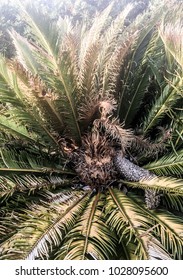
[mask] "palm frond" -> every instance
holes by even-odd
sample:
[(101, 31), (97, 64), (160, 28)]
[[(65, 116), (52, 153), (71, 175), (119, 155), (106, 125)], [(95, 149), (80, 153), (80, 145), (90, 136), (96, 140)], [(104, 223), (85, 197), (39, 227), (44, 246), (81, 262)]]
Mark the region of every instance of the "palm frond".
[(133, 182), (121, 181), (123, 182), (127, 185), (134, 188), (149, 189), (160, 191), (170, 194), (182, 195), (183, 191), (183, 180), (171, 177), (153, 177), (155, 178), (145, 179), (143, 181), (143, 179), (138, 182)]
[[(11, 170), (7, 172), (7, 170), (5, 170), (5, 174), (2, 176), (0, 176), (0, 187), (1, 195), (0, 193), (1, 202), (7, 201), (9, 198), (18, 193), (25, 193), (30, 194), (36, 192), (40, 190), (52, 190), (58, 188), (64, 188), (71, 185), (73, 182), (72, 180), (68, 179), (61, 178), (60, 176), (54, 176), (56, 175), (48, 176), (46, 177), (37, 175), (37, 176), (32, 174), (32, 169), (31, 171), (31, 175), (29, 175), (29, 169), (26, 175), (20, 175), (17, 173), (22, 173), (18, 170)], [(6, 175), (6, 173), (10, 173), (11, 171), (11, 176)], [(15, 172), (17, 175), (12, 176)], [(27, 172), (24, 169), (23, 173)]]
[(183, 214), (183, 197), (181, 196), (174, 195), (170, 194), (167, 194), (163, 196), (163, 203), (167, 209), (172, 210), (170, 211), (174, 210), (176, 211), (175, 214), (181, 213), (180, 214), (180, 216), (182, 212)]
[(45, 53), (47, 53), (50, 59), (50, 66), (52, 61), (53, 68), (56, 64), (54, 59), (59, 55), (60, 41), (61, 34), (57, 28), (55, 23), (53, 22), (48, 21), (46, 17), (45, 18), (43, 13), (42, 16), (44, 17), (40, 17), (40, 13), (42, 13), (37, 9), (39, 8), (32, 3), (24, 3), (24, 4), (19, 1), (18, 3), (22, 12), (22, 16), (34, 33), (32, 34), (33, 38), (37, 40), (39, 44), (43, 49)]
[(28, 142), (30, 142), (37, 143), (37, 139), (38, 141), (36, 134), (35, 134), (28, 132), (28, 131), (25, 126), (19, 125), (18, 125), (10, 118), (4, 117), (6, 116), (1, 115), (0, 118), (0, 125), (1, 133), (2, 131), (8, 135), (14, 136), (14, 137), (23, 139)]
[[(57, 98), (56, 94), (48, 88), (47, 87), (38, 75), (34, 75), (30, 73), (30, 71), (25, 70), (25, 68), (18, 62), (16, 62), (12, 64), (12, 66), (18, 78), (20, 91), (24, 92), (24, 97), (28, 103), (32, 105), (34, 108), (35, 113), (37, 108), (37, 114), (39, 114), (44, 122), (44, 124), (48, 127), (50, 131), (57, 131), (59, 134), (63, 129), (63, 121), (60, 114), (59, 113), (55, 106), (54, 102)], [(28, 89), (31, 88), (31, 90)]]
[[(159, 12), (161, 11), (161, 7), (158, 12), (156, 12), (154, 18), (153, 16), (147, 21), (146, 17), (148, 14), (141, 15), (141, 17), (138, 17), (135, 23), (136, 25), (135, 29), (138, 35), (136, 40), (132, 43), (130, 54), (125, 57), (123, 65), (123, 70), (121, 74), (122, 83), (121, 88), (122, 86), (121, 92), (119, 96), (118, 109), (118, 114), (121, 121), (124, 121), (127, 126), (132, 122), (141, 104), (145, 94), (147, 87), (149, 77), (151, 73), (151, 70), (147, 61), (149, 51), (148, 47), (151, 46), (151, 56), (153, 52), (156, 45), (156, 35), (153, 39), (154, 44), (151, 43), (151, 39), (153, 32), (154, 26), (159, 18)], [(130, 27), (128, 28), (133, 28), (133, 22)], [(146, 25), (148, 21), (148, 26)], [(144, 25), (146, 26), (144, 29)]]
[[(170, 213), (161, 211), (157, 211), (156, 213), (157, 221), (158, 219), (160, 225), (162, 225), (161, 227), (157, 228), (157, 232), (159, 230), (161, 237), (162, 235), (161, 241), (164, 247), (170, 252), (174, 259), (176, 256), (178, 259), (182, 259), (183, 255), (183, 249), (182, 251), (183, 245), (183, 236), (182, 232), (183, 226), (183, 219), (179, 218), (176, 216)], [(171, 242), (169, 242), (169, 241), (171, 237)]]
[[(73, 49), (71, 42), (69, 38), (73, 38), (72, 34), (67, 33), (63, 34), (59, 34), (59, 27), (50, 20), (42, 21), (39, 12), (35, 9), (27, 7), (26, 8), (21, 5), (23, 15), (26, 16), (26, 21), (29, 25), (37, 43), (34, 43), (34, 48), (31, 47), (33, 54), (41, 65), (47, 65), (40, 69), (40, 76), (47, 86), (49, 88), (54, 91), (57, 96), (55, 103), (56, 112), (60, 112), (60, 118), (64, 117), (64, 123), (67, 124), (66, 128), (69, 127), (68, 132), (80, 142), (81, 138), (80, 129), (78, 123), (77, 100), (77, 79), (75, 73), (75, 64), (76, 50)], [(18, 48), (20, 47), (17, 51), (22, 54), (21, 48), (20, 44)], [(27, 59), (23, 57), (22, 58), (25, 64)], [(26, 48), (29, 48), (30, 44), (28, 41)], [(65, 32), (71, 31), (70, 29)]]
[(172, 134), (172, 142), (170, 142), (171, 145), (173, 141), (173, 144), (176, 149), (177, 150), (182, 148), (183, 140), (183, 111), (182, 108), (179, 112), (171, 111), (171, 120)]
[[(68, 175), (74, 176), (76, 174), (64, 167), (64, 160), (61, 165), (53, 162), (46, 154), (41, 157), (36, 150), (30, 154), (24, 150), (13, 148), (4, 147), (0, 149), (0, 165), (1, 185), (0, 189), (1, 191), (0, 198), (6, 198), (13, 195), (14, 192), (29, 192), (41, 189), (46, 189), (70, 185), (73, 179), (66, 179), (65, 176)], [(34, 158), (34, 157), (39, 155), (39, 158)]]
[(15, 182), (13, 182), (15, 181), (9, 178), (4, 177), (6, 176), (0, 176), (0, 195), (1, 199), (4, 198), (2, 199), (7, 199), (7, 197), (11, 196), (16, 190), (17, 192), (17, 186)]
[(127, 16), (134, 6), (130, 4), (125, 7), (111, 24), (106, 29), (105, 34), (102, 34), (101, 39), (101, 47), (98, 57), (97, 61), (95, 74), (97, 78), (97, 83), (93, 87), (95, 91), (99, 90), (99, 94), (103, 97), (105, 97), (110, 94), (115, 94), (116, 84), (119, 78), (120, 69), (124, 58), (132, 44), (136, 38), (136, 34), (132, 32), (126, 32), (125, 27), (125, 20)]
[(20, 94), (17, 88), (18, 87), (14, 87), (15, 84), (13, 75), (7, 65), (5, 58), (4, 59), (1, 55), (0, 58), (0, 94), (1, 102), (5, 102), (9, 103), (13, 105), (22, 107), (22, 103), (20, 99)]
[(36, 153), (32, 154), (27, 153), (29, 152), (14, 149), (12, 148), (5, 148), (5, 147), (0, 149), (0, 156), (6, 168), (7, 166), (7, 171), (11, 169), (17, 169), (17, 172), (22, 170), (22, 173), (27, 171), (31, 172), (31, 168), (32, 172), (45, 173), (70, 174), (75, 174), (72, 172), (69, 173), (69, 169), (68, 171), (67, 168), (63, 168), (64, 164), (64, 160), (62, 164), (63, 165), (55, 164), (56, 163), (50, 161), (50, 158), (43, 156), (36, 159), (35, 159), (31, 156), (36, 156)]
[(154, 220), (154, 226), (150, 229), (152, 229), (151, 232), (154, 237), (159, 241), (161, 245), (159, 246), (163, 246), (165, 251), (169, 252), (169, 255), (174, 259), (182, 259), (183, 250), (182, 249), (183, 236), (182, 235), (182, 218), (174, 215), (171, 213), (163, 209), (159, 210), (150, 210), (146, 209), (144, 204), (141, 198), (136, 195), (129, 193), (130, 198), (133, 199), (135, 204), (137, 208), (141, 209), (148, 218)]
[(111, 256), (115, 255), (115, 245), (116, 241), (113, 235), (110, 231), (108, 227), (105, 223), (103, 209), (105, 201), (103, 194), (98, 193), (88, 204), (82, 214), (79, 220), (75, 225), (73, 229), (70, 231), (66, 237), (65, 245), (61, 248), (57, 258), (60, 259), (78, 259), (83, 260), (90, 259), (110, 259)]
[(71, 230), (77, 218), (82, 211), (87, 199), (86, 194), (78, 193), (61, 193), (58, 200), (58, 193), (55, 203), (52, 197), (52, 201), (51, 205), (42, 205), (44, 206), (33, 205), (30, 210), (25, 210), (24, 214), (20, 215), (22, 222), (18, 227), (12, 237), (2, 243), (0, 248), (1, 254), (1, 259), (7, 259), (5, 258), (16, 259), (38, 259), (49, 258), (49, 254), (53, 249), (53, 247), (57, 247), (60, 245), (61, 241), (66, 233)]
[(35, 75), (38, 74), (38, 70), (41, 66), (38, 62), (36, 58), (33, 53), (33, 50), (36, 51), (33, 45), (26, 40), (26, 39), (19, 35), (16, 31), (12, 30), (10, 34), (11, 37), (15, 46), (17, 54), (16, 55), (17, 59), (26, 70), (29, 71)]
[[(81, 125), (87, 126), (97, 117), (99, 102), (112, 99), (113, 94), (115, 94), (116, 86), (117, 81), (120, 79), (119, 75), (123, 59), (128, 51), (132, 41), (135, 40), (136, 34), (125, 32), (124, 23), (126, 17), (132, 8), (132, 5), (128, 5), (110, 25), (109, 20), (106, 16), (106, 12), (109, 13), (108, 9), (102, 13), (100, 21), (103, 20), (103, 24), (96, 27), (96, 23), (98, 22), (98, 18), (96, 18), (90, 31), (86, 33), (82, 40), (85, 48), (80, 50), (79, 61), (79, 66), (80, 70), (79, 75), (79, 80), (81, 99), (80, 112), (81, 110)], [(93, 25), (95, 28), (95, 36), (91, 36), (90, 32), (93, 32)], [(103, 31), (103, 25), (106, 25), (105, 34)]]
[(82, 70), (80, 71), (82, 72), (83, 69), (82, 64), (84, 67), (84, 62), (87, 56), (87, 53), (93, 45), (94, 44), (100, 39), (101, 35), (104, 30), (104, 28), (108, 26), (108, 22), (111, 10), (113, 3), (111, 3), (107, 8), (102, 11), (99, 15), (95, 17), (91, 26), (88, 33), (87, 31), (85, 34), (86, 28), (86, 26), (83, 28), (82, 33), (83, 38), (80, 51), (81, 53), (80, 57), (79, 58), (79, 65), (80, 65)]
[(167, 80), (167, 84), (164, 88), (160, 97), (155, 100), (149, 112), (147, 117), (144, 120), (142, 129), (145, 136), (153, 127), (159, 123), (168, 111), (176, 102), (177, 101), (181, 99), (181, 89), (183, 80), (181, 79), (183, 78), (178, 75), (173, 76), (172, 81)]
[(152, 239), (151, 231), (153, 226), (152, 220), (146, 215), (145, 211), (136, 206), (136, 203), (120, 191), (116, 189), (109, 189), (109, 194), (107, 198), (108, 201), (107, 212), (110, 215), (107, 221), (112, 228), (116, 229), (119, 237), (119, 243), (126, 241), (127, 251), (129, 246), (130, 242), (134, 242), (136, 246), (135, 245), (134, 255), (139, 259), (149, 259), (153, 257), (155, 249), (156, 251), (157, 249), (156, 256), (163, 259), (164, 255), (168, 256), (167, 252), (161, 248), (161, 246), (155, 238)]
[(177, 18), (175, 21), (175, 17), (172, 17), (173, 13), (174, 13), (178, 14), (182, 12), (182, 6), (180, 5), (175, 5), (174, 10), (171, 14), (169, 13), (166, 14), (159, 28), (159, 30), (160, 36), (165, 46), (166, 51), (171, 54), (172, 58), (171, 60), (175, 60), (181, 67), (183, 70), (183, 62), (182, 58), (183, 54), (183, 39), (182, 41), (183, 33), (183, 29), (181, 19)]
[(180, 150), (175, 153), (171, 153), (162, 157), (155, 161), (145, 165), (144, 168), (148, 169), (149, 171), (153, 172), (158, 175), (163, 176), (175, 176), (180, 177), (183, 172), (183, 150)]
[[(3, 113), (3, 119), (5, 124), (9, 122), (9, 115), (16, 120), (15, 125), (17, 122), (17, 131), (20, 131), (19, 126), (26, 125), (30, 130), (35, 132), (37, 140), (41, 138), (51, 145), (58, 145), (57, 141), (49, 130), (47, 125), (41, 117), (38, 109), (33, 102), (30, 106), (30, 104), (26, 98), (30, 92), (29, 86), (22, 82), (16, 74), (16, 71), (12, 68), (11, 64), (6, 63), (5, 59), (1, 57), (0, 62), (0, 85), (1, 91), (0, 96), (1, 100), (6, 106)], [(5, 122), (5, 116), (8, 119)], [(33, 106), (33, 108), (30, 107)]]

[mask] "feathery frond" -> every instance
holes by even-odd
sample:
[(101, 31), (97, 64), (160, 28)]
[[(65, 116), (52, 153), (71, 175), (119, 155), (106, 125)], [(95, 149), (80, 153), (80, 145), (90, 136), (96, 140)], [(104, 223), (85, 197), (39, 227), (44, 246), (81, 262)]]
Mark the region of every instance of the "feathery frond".
[(174, 215), (167, 211), (163, 210), (155, 210), (151, 211), (143, 207), (143, 202), (139, 197), (132, 195), (131, 198), (134, 198), (135, 202), (137, 208), (141, 209), (149, 218), (150, 219), (154, 220), (155, 223), (153, 229), (152, 227), (152, 232), (154, 236), (158, 239), (162, 246), (169, 252), (170, 256), (174, 259), (182, 259), (183, 255), (182, 246), (183, 239), (182, 232), (182, 218)]
[[(78, 195), (73, 192), (72, 195), (68, 192), (60, 196), (64, 198), (59, 200), (62, 202), (56, 201), (50, 208), (50, 204), (41, 206), (36, 205), (32, 205), (30, 209), (25, 211), (25, 214), (20, 215), (20, 219), (22, 219), (22, 222), (11, 238), (4, 242), (1, 247), (1, 260), (8, 257), (12, 259), (26, 259), (49, 258), (49, 252), (52, 251), (54, 246), (59, 246), (64, 236), (73, 226), (77, 217), (81, 213), (85, 203), (86, 199), (86, 194), (82, 195)], [(39, 223), (38, 220), (38, 216), (39, 218)]]
[(178, 179), (171, 177), (156, 177), (148, 179), (143, 179), (137, 182), (130, 182), (124, 181), (126, 185), (136, 188), (149, 189), (153, 189), (158, 191), (162, 191), (166, 193), (173, 194), (182, 195), (183, 191), (183, 181), (182, 179)]
[(160, 122), (167, 112), (176, 102), (182, 98), (181, 90), (182, 86), (183, 78), (178, 75), (172, 75), (172, 81), (168, 80), (167, 79), (167, 84), (163, 90), (162, 95), (161, 93), (160, 97), (155, 100), (153, 105), (150, 110), (148, 115), (144, 121), (143, 126), (143, 132), (145, 136), (148, 132), (150, 130), (157, 124)]
[[(119, 237), (119, 243), (125, 241), (128, 249), (129, 242), (134, 242), (136, 246), (134, 254), (140, 259), (150, 259), (153, 251), (156, 247), (158, 253), (158, 257), (161, 258), (161, 254), (168, 256), (166, 252), (162, 250), (161, 246), (155, 238), (152, 239), (151, 231), (152, 229), (152, 221), (143, 210), (136, 206), (136, 204), (128, 197), (117, 189), (110, 189), (109, 194), (107, 198), (108, 202), (107, 212), (111, 214), (108, 219), (108, 222), (111, 227), (116, 229)], [(151, 243), (153, 239), (153, 244)]]
[(104, 214), (102, 210), (104, 206), (105, 200), (104, 196), (102, 194), (98, 193), (88, 204), (86, 208), (81, 216), (79, 220), (75, 225), (73, 229), (69, 232), (66, 238), (65, 244), (63, 248), (61, 248), (57, 258), (62, 259), (76, 259), (85, 260), (90, 258), (93, 259), (110, 259), (115, 253), (115, 239), (113, 235), (110, 231), (108, 227), (105, 223)]
[[(34, 41), (32, 48), (29, 42), (25, 43), (27, 48), (32, 49), (32, 53), (39, 63), (41, 65), (39, 74), (44, 83), (47, 85), (48, 89), (51, 89), (57, 97), (55, 103), (56, 110), (61, 113), (60, 120), (64, 114), (64, 122), (71, 128), (66, 132), (70, 134), (75, 137), (77, 141), (81, 141), (80, 129), (78, 123), (78, 115), (76, 107), (77, 93), (77, 80), (75, 76), (73, 65), (75, 64), (75, 54), (71, 48), (71, 44), (69, 44), (69, 32), (71, 32), (70, 28), (66, 29), (64, 35), (63, 33), (61, 37), (59, 33), (59, 29), (55, 24), (50, 21), (44, 20), (39, 20), (45, 18), (40, 16), (39, 12), (35, 9), (28, 9), (31, 7), (25, 7), (21, 6), (24, 16), (26, 16), (26, 20), (30, 26), (32, 32), (35, 40), (37, 41), (37, 45)], [(26, 63), (26, 59), (20, 48), (19, 55), (22, 55), (23, 64)], [(14, 38), (16, 39), (16, 34), (14, 34)], [(61, 38), (63, 39), (64, 43), (62, 43)], [(72, 32), (70, 35), (72, 36)]]
[(182, 6), (180, 5), (175, 5), (175, 7), (173, 7), (173, 11), (170, 12), (166, 14), (164, 19), (161, 23), (159, 30), (160, 36), (165, 46), (166, 51), (170, 54), (171, 54), (172, 58), (169, 59), (171, 60), (175, 60), (181, 67), (183, 70), (183, 62), (182, 58), (183, 54), (183, 39), (182, 41), (183, 35), (183, 30), (181, 18), (177, 17), (176, 18), (172, 15), (175, 13), (180, 15), (182, 11)]
[[(156, 24), (158, 18), (161, 11), (161, 7), (159, 7), (159, 11), (155, 13), (154, 17), (153, 15), (143, 14), (136, 19), (137, 33), (137, 39), (132, 42), (130, 54), (126, 56), (122, 65), (123, 66), (121, 76), (122, 83), (121, 88), (122, 88), (121, 92), (119, 96), (118, 109), (118, 113), (121, 121), (124, 121), (127, 127), (133, 121), (139, 109), (145, 94), (149, 81), (149, 76), (151, 75), (151, 71), (150, 66), (148, 62), (149, 51), (153, 56), (153, 52), (156, 45), (156, 35), (153, 39), (154, 44), (151, 44), (151, 39), (153, 32), (154, 25)], [(151, 47), (151, 51), (148, 50), (149, 44)], [(132, 21), (132, 28), (134, 24)], [(129, 25), (128, 28), (131, 28)]]
[(153, 172), (158, 175), (163, 176), (175, 176), (180, 177), (183, 172), (183, 150), (180, 150), (175, 153), (171, 153), (162, 157), (155, 161), (145, 165), (144, 167), (150, 171)]

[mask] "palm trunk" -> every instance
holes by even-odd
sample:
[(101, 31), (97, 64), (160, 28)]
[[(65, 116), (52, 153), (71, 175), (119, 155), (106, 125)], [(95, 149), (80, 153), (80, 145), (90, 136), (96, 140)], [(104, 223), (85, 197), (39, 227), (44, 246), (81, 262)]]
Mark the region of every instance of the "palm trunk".
[[(119, 151), (114, 158), (114, 163), (117, 170), (119, 174), (125, 178), (126, 180), (131, 181), (137, 182), (144, 179), (151, 179), (156, 177), (156, 175), (147, 170), (136, 165), (124, 157), (122, 155)], [(145, 201), (148, 209), (152, 209), (157, 208), (160, 202), (160, 196), (157, 192), (156, 190), (151, 190), (147, 189), (149, 190), (145, 190)]]

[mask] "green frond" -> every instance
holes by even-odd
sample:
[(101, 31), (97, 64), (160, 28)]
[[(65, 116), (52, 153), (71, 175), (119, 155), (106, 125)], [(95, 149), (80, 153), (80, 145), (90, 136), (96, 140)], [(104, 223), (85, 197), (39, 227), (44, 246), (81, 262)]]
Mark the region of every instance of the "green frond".
[(54, 102), (57, 98), (56, 94), (48, 88), (47, 87), (41, 79), (38, 74), (36, 75), (31, 74), (29, 70), (28, 72), (19, 62), (16, 62), (12, 64), (12, 66), (18, 78), (20, 91), (21, 90), (24, 94), (24, 99), (25, 97), (27, 103), (33, 107), (35, 112), (38, 116), (40, 115), (42, 120), (44, 120), (45, 127), (46, 125), (50, 131), (55, 131), (55, 129), (58, 133), (62, 131), (63, 131), (63, 121), (59, 112), (56, 108)]
[[(19, 126), (24, 125), (36, 134), (37, 141), (39, 140), (44, 143), (43, 139), (48, 143), (53, 146), (54, 145), (58, 146), (58, 144), (52, 133), (48, 129), (47, 125), (41, 117), (38, 109), (35, 105), (34, 100), (30, 104), (26, 98), (31, 92), (30, 87), (22, 81), (15, 70), (10, 63), (6, 63), (5, 59), (1, 57), (0, 60), (0, 96), (1, 102), (5, 103), (6, 107), (4, 108), (3, 117), (3, 124), (5, 125), (9, 123), (9, 116), (14, 119), (14, 128), (17, 123), (17, 131), (20, 131)], [(7, 120), (4, 119), (7, 118)]]
[(62, 248), (61, 247), (57, 259), (78, 259), (82, 260), (91, 259), (110, 259), (111, 256), (115, 255), (115, 246), (116, 241), (113, 235), (110, 231), (108, 227), (105, 223), (103, 209), (105, 201), (105, 198), (103, 194), (98, 193), (95, 197), (90, 200), (83, 212), (80, 218), (71, 231), (66, 235), (66, 239)]
[(5, 147), (0, 149), (0, 158), (1, 158), (4, 165), (4, 167), (0, 165), (0, 172), (9, 173), (9, 174), (14, 173), (30, 173), (51, 174), (65, 174), (75, 175), (75, 173), (70, 171), (66, 168), (64, 168), (64, 160), (62, 165), (56, 164), (47, 157), (42, 156), (42, 159), (39, 155), (39, 158), (36, 159), (32, 156), (36, 156), (36, 153), (32, 154), (30, 154), (25, 151), (16, 150), (12, 148), (5, 148)]
[[(136, 195), (129, 193), (130, 198), (133, 199), (134, 203), (139, 210), (143, 211), (146, 216), (149, 220), (154, 221), (154, 225), (151, 229), (151, 233), (158, 241), (161, 245), (159, 246), (164, 248), (164, 252), (168, 251), (170, 257), (174, 259), (182, 259), (183, 250), (182, 249), (183, 238), (182, 233), (182, 218), (174, 215), (167, 211), (163, 209), (159, 210), (147, 210), (141, 198)], [(159, 258), (158, 255), (157, 258)]]
[[(64, 178), (67, 175), (73, 176), (76, 174), (64, 167), (64, 160), (62, 165), (57, 164), (50, 160), (50, 159), (47, 155), (40, 157), (37, 150), (37, 152), (29, 153), (24, 150), (16, 150), (16, 148), (9, 148), (5, 147), (0, 149), (0, 167), (1, 183), (0, 192), (1, 190), (0, 198), (6, 198), (13, 195), (14, 192), (29, 192), (41, 189), (46, 189), (70, 185), (72, 180)], [(33, 158), (39, 156), (39, 158)]]
[(16, 190), (17, 192), (17, 186), (15, 182), (13, 182), (15, 181), (9, 178), (4, 177), (6, 176), (0, 176), (0, 198), (7, 199), (7, 197), (12, 196), (12, 195)]
[(8, 135), (14, 136), (29, 142), (35, 143), (38, 140), (36, 134), (35, 134), (28, 132), (28, 131), (25, 126), (19, 125), (18, 125), (10, 118), (4, 117), (6, 116), (1, 115), (0, 118), (0, 125), (1, 133), (2, 131)]
[(99, 42), (95, 42), (90, 46), (89, 46), (86, 52), (85, 56), (82, 60), (82, 61), (77, 62), (79, 63), (80, 70), (79, 73), (79, 81), (80, 97), (81, 103), (82, 101), (82, 97), (86, 99), (86, 103), (88, 103), (88, 97), (95, 94), (94, 89), (95, 91), (95, 87), (93, 87), (95, 71), (96, 62), (100, 48), (101, 47)]
[(44, 259), (49, 258), (50, 251), (52, 252), (54, 247), (59, 247), (60, 243), (67, 232), (72, 229), (76, 221), (76, 219), (81, 213), (85, 204), (87, 199), (86, 194), (78, 193), (60, 193), (60, 196), (58, 200), (58, 194), (55, 203), (52, 198), (52, 204), (46, 204), (42, 206), (36, 205), (31, 206), (31, 210), (25, 210), (23, 215), (19, 214), (22, 221), (15, 230), (15, 233), (8, 240), (3, 242), (0, 247), (1, 254), (0, 259)]
[(34, 132), (36, 136), (37, 142), (45, 146), (52, 147), (55, 149), (59, 149), (59, 145), (57, 139), (57, 137), (55, 137), (54, 133), (50, 131), (46, 124), (45, 124), (43, 118), (42, 120), (41, 116), (37, 115), (38, 111), (36, 112), (33, 107), (32, 109), (30, 106), (30, 112), (27, 108), (23, 110), (24, 109), (15, 108), (11, 108), (11, 117), (15, 120), (16, 120), (18, 124), (27, 126), (28, 130), (32, 131)]
[(147, 19), (148, 14), (141, 15), (137, 20), (128, 27), (133, 29), (133, 25), (135, 25), (134, 32), (137, 33), (137, 39), (132, 42), (131, 48), (131, 52), (126, 56), (122, 65), (123, 67), (121, 75), (122, 84), (121, 85), (121, 91), (119, 96), (118, 109), (118, 114), (122, 122), (123, 120), (128, 127), (133, 120), (136, 114), (139, 109), (147, 89), (148, 82), (151, 71), (147, 60), (149, 53), (149, 44), (151, 47), (151, 56), (153, 52), (156, 45), (156, 35), (153, 39), (154, 44), (152, 44), (151, 39), (153, 32), (154, 26), (159, 18), (160, 9), (158, 13), (156, 10), (155, 16)]
[(14, 45), (16, 49), (17, 55), (17, 59), (23, 66), (27, 71), (31, 71), (31, 73), (36, 74), (34, 75), (38, 74), (38, 70), (41, 66), (34, 55), (33, 50), (36, 51), (33, 45), (26, 40), (26, 39), (19, 35), (16, 31), (12, 30), (10, 34), (10, 35), (13, 40)]
[(172, 210), (170, 211), (174, 210), (178, 212), (175, 212), (175, 214), (179, 214), (180, 212), (180, 216), (182, 212), (183, 214), (183, 197), (181, 196), (167, 194), (163, 196), (163, 203), (167, 209)]
[(64, 133), (74, 139), (79, 143), (81, 142), (81, 133), (78, 118), (79, 120), (78, 107), (77, 109), (78, 103), (78, 94), (79, 90), (77, 84), (77, 78), (74, 72), (73, 65), (75, 62), (75, 55), (71, 54), (67, 51), (63, 50), (60, 55), (60, 59), (58, 67), (60, 68), (54, 71), (58, 71), (57, 76), (53, 79), (47, 80), (47, 85), (55, 91), (57, 95), (57, 99), (55, 101), (55, 105), (56, 109), (60, 112), (64, 123), (66, 125)]
[(108, 94), (115, 94), (116, 89), (116, 85), (118, 81), (120, 74), (121, 66), (126, 55), (132, 43), (136, 38), (136, 34), (133, 34), (133, 32), (126, 32), (125, 27), (125, 20), (130, 11), (131, 11), (133, 7), (130, 3), (121, 11), (114, 21), (113, 20), (107, 29), (106, 27), (105, 33), (100, 38), (101, 43), (100, 45), (101, 47), (98, 55), (95, 74), (97, 78), (97, 82), (94, 83), (93, 87), (96, 92), (99, 91), (99, 94), (103, 97), (107, 97)]
[(158, 175), (163, 176), (175, 176), (180, 177), (183, 172), (183, 150), (180, 150), (175, 153), (171, 153), (164, 156), (155, 161), (145, 165), (144, 168), (148, 169), (148, 170), (153, 172)]
[(167, 79), (166, 78), (167, 84), (163, 89), (162, 87), (162, 92), (159, 98), (156, 98), (149, 111), (143, 122), (143, 126), (142, 129), (145, 136), (155, 125), (156, 125), (160, 122), (165, 115), (173, 106), (177, 101), (181, 100), (183, 79), (182, 78), (179, 74), (172, 74), (172, 76), (171, 80)]
[(136, 196), (132, 195), (132, 196), (136, 202), (137, 207), (138, 207), (146, 212), (146, 213), (149, 217), (150, 218), (154, 220), (156, 227), (154, 227), (153, 232), (153, 233), (165, 249), (169, 252), (170, 256), (174, 259), (182, 259), (183, 255), (182, 245), (183, 241), (182, 229), (182, 225), (183, 219), (167, 211), (162, 209), (157, 210), (149, 210), (144, 208), (143, 201)]
[(173, 144), (177, 150), (183, 148), (183, 111), (182, 109), (178, 112), (173, 112), (174, 114), (172, 115), (171, 113), (171, 117), (172, 123), (171, 121), (172, 133), (172, 140)]
[(183, 235), (182, 231), (183, 227), (183, 219), (180, 218), (168, 212), (158, 211), (155, 212), (157, 220), (161, 226), (156, 230), (159, 231), (159, 235), (161, 236), (161, 241), (164, 247), (170, 252), (174, 259), (176, 256), (178, 259), (182, 259), (183, 255)]
[[(70, 33), (60, 34), (58, 26), (48, 19), (44, 19), (36, 9), (32, 8), (26, 8), (21, 5), (23, 15), (26, 16), (26, 21), (31, 29), (32, 35), (37, 43), (24, 42), (24, 46), (19, 44), (17, 52), (23, 54), (22, 60), (26, 70), (30, 64), (30, 60), (27, 65), (25, 65), (27, 60), (22, 50), (22, 46), (25, 50), (25, 43), (27, 48), (30, 48), (33, 56), (33, 64), (35, 58), (41, 66), (39, 69), (39, 74), (44, 83), (46, 84), (48, 89), (51, 89), (56, 97), (53, 103), (56, 111), (59, 118), (64, 120), (64, 124), (66, 129), (65, 134), (72, 137), (77, 141), (80, 142), (81, 138), (80, 130), (78, 122), (77, 102), (77, 79), (74, 70), (76, 52), (73, 48), (68, 36), (72, 37), (73, 31)], [(72, 31), (71, 29), (64, 32)], [(31, 59), (30, 55), (28, 59)]]
[(156, 255), (159, 251), (159, 258), (161, 258), (161, 249), (165, 256), (165, 253), (156, 239), (155, 237), (152, 243), (151, 241), (152, 237), (151, 231), (153, 226), (152, 218), (151, 220), (147, 215), (146, 212), (139, 208), (133, 200), (128, 197), (122, 192), (116, 189), (109, 189), (109, 193), (107, 199), (108, 203), (107, 208), (107, 212), (109, 216), (107, 222), (111, 227), (111, 228), (116, 230), (119, 237), (119, 243), (124, 241), (128, 251), (128, 246), (131, 247), (129, 242), (136, 244), (133, 254), (139, 259), (150, 259), (153, 251), (152, 249), (157, 250)]
[[(0, 196), (1, 202), (6, 201), (11, 197), (16, 194), (18, 193), (29, 194), (36, 192), (40, 190), (53, 190), (57, 188), (64, 188), (72, 185), (73, 181), (69, 179), (65, 179), (59, 176), (51, 175), (50, 177), (50, 175), (46, 177), (45, 176), (40, 176), (43, 174), (41, 171), (41, 175), (39, 173), (34, 170), (23, 170), (23, 171), (12, 169), (8, 170), (6, 169), (1, 171), (3, 171), (3, 176), (0, 176)], [(23, 175), (19, 174), (23, 173)], [(11, 175), (8, 174), (11, 173)], [(28, 174), (31, 173), (31, 175)], [(38, 175), (33, 175), (36, 174)], [(44, 174), (45, 175), (45, 171)]]
[(133, 188), (149, 189), (153, 189), (158, 191), (162, 191), (165, 193), (171, 194), (182, 195), (183, 193), (183, 181), (182, 179), (178, 179), (171, 177), (156, 177), (152, 178), (141, 180), (137, 182), (133, 182), (121, 181), (124, 183), (128, 186), (132, 187)]
[(2, 57), (2, 54), (0, 57), (0, 96), (1, 102), (8, 103), (12, 104), (12, 105), (21, 107), (23, 106), (21, 101), (20, 98), (20, 93), (16, 85), (16, 79), (9, 68), (6, 62), (5, 58)]

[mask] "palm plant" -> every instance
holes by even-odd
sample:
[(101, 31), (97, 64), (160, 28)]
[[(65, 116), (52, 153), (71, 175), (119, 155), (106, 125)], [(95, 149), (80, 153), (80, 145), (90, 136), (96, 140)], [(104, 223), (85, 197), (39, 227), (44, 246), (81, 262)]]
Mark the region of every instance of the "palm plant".
[[(22, 7), (22, 12), (31, 30), (31, 40), (27, 40), (14, 31), (10, 33), (17, 51), (17, 60), (9, 61), (1, 56), (0, 63), (0, 129), (0, 195), (1, 199), (0, 248), (0, 259), (183, 259), (183, 205), (183, 182), (181, 178), (183, 169), (183, 156), (182, 87), (183, 83), (182, 70), (175, 48), (171, 51), (167, 28), (174, 23), (168, 9), (160, 22), (162, 7), (152, 8), (126, 25), (126, 18), (134, 6), (128, 4), (116, 17), (114, 21), (109, 20), (112, 4), (95, 18), (90, 28), (83, 24), (77, 24), (73, 27), (68, 18), (60, 19), (57, 24), (42, 16), (36, 8)], [(177, 15), (181, 14), (180, 7), (175, 10)]]

